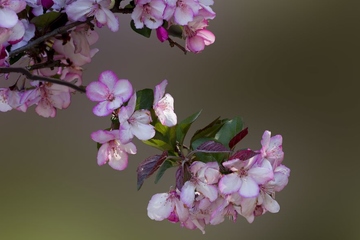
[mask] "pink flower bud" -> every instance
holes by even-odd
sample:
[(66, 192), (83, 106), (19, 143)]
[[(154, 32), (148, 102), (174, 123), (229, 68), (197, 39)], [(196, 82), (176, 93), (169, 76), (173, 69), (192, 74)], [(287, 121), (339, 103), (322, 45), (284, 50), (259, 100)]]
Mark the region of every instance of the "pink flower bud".
[(48, 9), (52, 7), (54, 3), (53, 0), (41, 0), (41, 3), (44, 8)]
[(167, 30), (163, 27), (162, 26), (156, 29), (157, 38), (158, 38), (160, 42), (163, 42), (167, 40), (168, 38), (168, 34)]

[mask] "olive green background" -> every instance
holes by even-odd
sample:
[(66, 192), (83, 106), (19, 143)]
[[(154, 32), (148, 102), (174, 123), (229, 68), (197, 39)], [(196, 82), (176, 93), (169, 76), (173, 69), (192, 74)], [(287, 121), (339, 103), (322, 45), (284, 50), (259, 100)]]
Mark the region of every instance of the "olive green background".
[(203, 113), (192, 130), (198, 129), (219, 116), (230, 118), (241, 115), (250, 131), (241, 146), (259, 149), (261, 137), (264, 130), (283, 135), (285, 156), (284, 164), (292, 169), (289, 184), (277, 197), (282, 209), (276, 214), (267, 213), (249, 224), (241, 216), (235, 224), (228, 220), (217, 226), (207, 226), (205, 236), (198, 230), (188, 230), (166, 221), (158, 222), (150, 220), (146, 213), (147, 203), (153, 194), (167, 191), (174, 182), (174, 171), (167, 172), (159, 184), (153, 185), (154, 178), (148, 179), (140, 191), (136, 191), (136, 167), (139, 162), (158, 151), (137, 141), (138, 155), (130, 156), (128, 169), (120, 173), (107, 166), (98, 167), (96, 163), (96, 145), (89, 137), (91, 132), (109, 127), (108, 118), (100, 118), (92, 115), (93, 104), (82, 94), (76, 94), (70, 107), (62, 111), (53, 119), (39, 118), (32, 107), (26, 114), (19, 112), (1, 113), (0, 210), (0, 239), (58, 240), (185, 239), (360, 239), (359, 196), (359, 82), (359, 5), (354, 1), (260, 0), (242, 1), (218, 0), (215, 4), (216, 18), (208, 28), (216, 34), (216, 42), (202, 53), (184, 55), (178, 50), (158, 41), (155, 36), (147, 39), (132, 32), (129, 26), (129, 16), (120, 16), (120, 31), (114, 34), (105, 28), (100, 31), (100, 40), (96, 45), (100, 50), (91, 63), (85, 66), (84, 83), (96, 80), (101, 71), (111, 69), (121, 78), (128, 78), (136, 89), (152, 88), (164, 78), (170, 80), (167, 90), (175, 99), (175, 110), (180, 120), (203, 108)]

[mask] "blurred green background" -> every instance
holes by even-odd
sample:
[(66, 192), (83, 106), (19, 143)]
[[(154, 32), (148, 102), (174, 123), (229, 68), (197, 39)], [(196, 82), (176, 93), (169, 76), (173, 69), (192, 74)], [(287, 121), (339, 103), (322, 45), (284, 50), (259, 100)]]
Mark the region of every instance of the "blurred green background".
[(149, 219), (146, 213), (147, 203), (153, 194), (167, 191), (174, 182), (174, 171), (167, 172), (159, 184), (153, 185), (154, 178), (147, 180), (140, 192), (136, 191), (136, 167), (139, 162), (158, 151), (137, 142), (138, 154), (130, 157), (129, 166), (124, 172), (118, 172), (107, 166), (98, 167), (96, 163), (96, 145), (89, 137), (91, 132), (108, 127), (108, 118), (96, 118), (91, 111), (94, 104), (81, 94), (76, 94), (70, 107), (64, 111), (59, 111), (55, 119), (47, 119), (37, 116), (32, 107), (26, 114), (18, 112), (2, 113), (0, 117), (2, 126), (0, 142), (2, 153), (0, 164), (0, 239), (56, 240), (75, 239), (79, 240), (162, 239), (327, 239), (360, 239), (359, 204), (359, 156), (356, 152), (359, 147), (359, 71), (359, 3), (349, 4), (345, 1), (275, 0), (229, 1), (215, 1), (216, 19), (210, 23), (210, 28), (216, 35), (216, 42), (202, 53), (184, 55), (178, 50), (158, 41), (155, 36), (147, 39), (132, 32), (129, 25), (130, 16), (120, 16), (120, 31), (115, 34), (104, 28), (100, 32), (100, 40), (96, 45), (100, 50), (91, 63), (85, 66), (84, 83), (96, 80), (102, 70), (113, 69), (120, 78), (130, 79), (136, 89), (151, 88), (165, 78), (169, 80), (167, 91), (174, 96), (176, 112), (180, 120), (203, 108), (203, 113), (197, 123), (193, 125), (192, 132), (219, 116), (230, 118), (241, 115), (250, 130), (241, 147), (259, 148), (263, 131), (269, 129), (274, 134), (282, 134), (284, 139), (285, 165), (292, 169), (288, 186), (276, 196), (282, 208), (278, 214), (268, 213), (249, 224), (242, 217), (235, 223), (228, 220), (217, 226), (207, 226), (205, 236), (198, 230), (188, 230), (166, 221), (156, 222)]

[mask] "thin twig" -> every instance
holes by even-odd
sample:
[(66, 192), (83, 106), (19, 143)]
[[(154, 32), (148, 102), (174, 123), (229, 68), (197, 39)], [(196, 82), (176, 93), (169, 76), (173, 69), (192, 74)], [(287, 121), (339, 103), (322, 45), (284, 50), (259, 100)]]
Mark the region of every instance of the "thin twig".
[(20, 73), (26, 76), (27, 78), (28, 79), (34, 81), (42, 81), (57, 84), (66, 86), (78, 91), (84, 93), (86, 92), (85, 87), (81, 86), (77, 86), (69, 82), (64, 81), (52, 78), (45, 77), (31, 74), (29, 71), (24, 68), (18, 67), (0, 67), (0, 73)]
[(15, 56), (43, 42), (49, 38), (58, 34), (62, 34), (66, 32), (70, 29), (77, 26), (82, 24), (86, 24), (93, 20), (93, 17), (89, 18), (87, 20), (83, 22), (79, 21), (74, 22), (64, 26), (56, 29), (34, 40), (30, 42), (26, 45), (15, 50), (10, 52), (9, 55), (10, 58)]
[(177, 47), (185, 53), (183, 54), (187, 54), (187, 50), (182, 46), (176, 42), (174, 41), (169, 37), (167, 40), (168, 40), (171, 47), (177, 46), (175, 47)]

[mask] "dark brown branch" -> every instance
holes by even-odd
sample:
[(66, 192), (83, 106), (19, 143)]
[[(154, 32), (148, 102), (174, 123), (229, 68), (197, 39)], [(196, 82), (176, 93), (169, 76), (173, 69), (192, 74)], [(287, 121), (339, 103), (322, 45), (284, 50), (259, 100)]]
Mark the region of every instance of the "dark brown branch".
[(86, 92), (85, 87), (81, 86), (77, 86), (69, 82), (64, 81), (52, 78), (45, 77), (31, 74), (29, 71), (24, 68), (16, 67), (0, 67), (0, 73), (20, 73), (26, 76), (28, 78), (27, 79), (35, 81), (42, 81), (57, 84), (69, 87), (80, 92), (84, 93)]
[(171, 47), (177, 46), (175, 47), (177, 47), (185, 53), (183, 54), (187, 54), (187, 50), (182, 46), (176, 42), (174, 41), (169, 37), (167, 40), (168, 40)]
[(37, 64), (32, 65), (26, 68), (30, 71), (44, 68), (51, 68), (49, 69), (56, 67), (61, 67), (59, 66), (66, 67), (68, 66), (62, 63), (61, 64), (61, 60), (58, 60), (54, 61), (49, 61)]
[(15, 50), (10, 52), (9, 55), (10, 58), (15, 56), (22, 52), (23, 52), (43, 42), (49, 38), (54, 36), (58, 34), (62, 34), (66, 32), (72, 28), (82, 24), (86, 24), (93, 20), (93, 17), (89, 18), (83, 22), (79, 21), (71, 23), (62, 27), (56, 29), (34, 40), (30, 42), (26, 45)]

